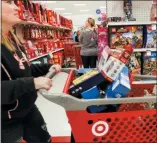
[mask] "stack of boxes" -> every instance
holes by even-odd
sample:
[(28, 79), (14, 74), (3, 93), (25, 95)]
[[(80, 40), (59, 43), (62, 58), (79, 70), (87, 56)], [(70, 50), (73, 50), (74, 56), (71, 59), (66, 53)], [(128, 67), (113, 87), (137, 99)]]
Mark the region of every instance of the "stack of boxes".
[[(78, 98), (88, 99), (107, 98), (122, 98), (127, 96), (131, 89), (128, 68), (125, 66), (130, 58), (133, 51), (129, 48), (123, 51), (119, 57), (120, 58), (117, 58), (111, 55), (108, 47), (106, 47), (102, 52), (102, 54), (99, 61), (98, 68), (99, 69), (94, 69), (87, 72), (73, 81), (73, 85), (69, 88), (69, 93), (73, 96), (77, 97)], [(101, 105), (99, 106), (93, 105), (89, 107), (88, 108), (89, 112), (93, 113), (104, 112), (110, 110), (107, 105)], [(111, 106), (114, 107), (116, 106)]]

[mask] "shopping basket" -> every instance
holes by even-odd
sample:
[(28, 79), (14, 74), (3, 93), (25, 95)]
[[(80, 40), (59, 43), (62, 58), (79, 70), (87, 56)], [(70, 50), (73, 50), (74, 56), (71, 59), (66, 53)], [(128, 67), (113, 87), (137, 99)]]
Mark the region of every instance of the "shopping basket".
[[(67, 81), (64, 88), (63, 94), (58, 93), (49, 93), (44, 90), (40, 90), (40, 93), (48, 100), (61, 106), (65, 109), (72, 129), (72, 133), (76, 142), (104, 142), (111, 143), (116, 142), (114, 143), (121, 142), (144, 142), (153, 143), (157, 142), (157, 110), (153, 109), (122, 112), (102, 113), (98, 113), (94, 114), (86, 112), (87, 107), (93, 105), (112, 105), (116, 104), (137, 103), (143, 103), (147, 102), (147, 103), (151, 102), (155, 103), (157, 101), (156, 96), (137, 97), (133, 97), (112, 99), (92, 99), (86, 100), (82, 99), (78, 99), (74, 97), (67, 94), (72, 81), (75, 77), (75, 72), (73, 69), (69, 74)], [(46, 76), (52, 78), (53, 74), (51, 73)]]
[(81, 45), (74, 45), (73, 47), (73, 51), (76, 65), (77, 70), (78, 69), (83, 66), (83, 65), (80, 53), (81, 47)]

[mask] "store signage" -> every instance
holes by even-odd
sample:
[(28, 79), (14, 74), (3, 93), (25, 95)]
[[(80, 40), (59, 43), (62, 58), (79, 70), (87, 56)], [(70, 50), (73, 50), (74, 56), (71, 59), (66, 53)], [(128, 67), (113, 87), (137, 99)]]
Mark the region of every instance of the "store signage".
[(97, 9), (96, 12), (96, 14), (101, 14), (101, 10), (99, 9)]
[(101, 21), (101, 17), (100, 18), (99, 16), (98, 21)]

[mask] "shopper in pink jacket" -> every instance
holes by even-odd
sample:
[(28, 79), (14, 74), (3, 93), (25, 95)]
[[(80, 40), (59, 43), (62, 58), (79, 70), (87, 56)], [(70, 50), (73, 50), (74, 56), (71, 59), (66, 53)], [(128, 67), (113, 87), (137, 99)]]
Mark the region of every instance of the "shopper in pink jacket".
[(51, 137), (48, 132), (43, 118), (40, 112), (36, 107), (35, 102), (37, 98), (37, 90), (42, 88), (48, 90), (52, 85), (52, 81), (45, 77), (41, 77), (44, 75), (50, 70), (54, 69), (59, 72), (61, 68), (59, 65), (54, 65), (52, 66), (47, 64), (41, 65), (42, 64), (36, 65), (30, 65), (26, 57), (25, 51), (23, 46), (13, 32), (9, 30), (13, 27), (12, 26), (20, 22), (20, 20), (18, 17), (18, 8), (14, 5), (14, 1), (2, 1), (2, 32), (1, 39), (2, 37), (1, 48), (1, 87), (2, 91), (1, 92), (1, 111), (2, 119), (1, 117), (2, 123), (2, 132), (1, 136), (2, 138), (1, 143), (18, 143), (24, 139), (28, 143), (51, 143)]

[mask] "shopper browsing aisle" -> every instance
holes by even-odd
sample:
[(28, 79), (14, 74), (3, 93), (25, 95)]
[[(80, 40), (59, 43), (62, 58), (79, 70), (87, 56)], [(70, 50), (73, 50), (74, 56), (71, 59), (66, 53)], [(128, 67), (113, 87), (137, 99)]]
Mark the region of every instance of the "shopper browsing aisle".
[(51, 137), (48, 132), (46, 128), (46, 124), (41, 114), (37, 108), (35, 102), (37, 98), (37, 90), (42, 88), (48, 90), (52, 85), (52, 81), (45, 77), (40, 77), (47, 73), (50, 68), (50, 70), (55, 69), (56, 71), (60, 71), (60, 66), (56, 65), (53, 66), (49, 65), (30, 65), (26, 57), (23, 45), (21, 43), (12, 31), (9, 30), (13, 27), (12, 26), (20, 22), (20, 20), (18, 17), (18, 8), (14, 5), (13, 1), (2, 1), (2, 27), (1, 58), (1, 69), (2, 73), (1, 80), (1, 88), (2, 90), (1, 95), (2, 127), (2, 133), (1, 135), (2, 139), (1, 143), (19, 143), (23, 139), (28, 143), (40, 143), (38, 142), (51, 143)]
[(79, 42), (80, 31), (77, 31), (76, 34), (75, 38), (75, 42)]
[(81, 31), (80, 37), (79, 40), (81, 41), (79, 41), (81, 45), (81, 55), (83, 63), (84, 68), (96, 68), (97, 54), (97, 46), (98, 48), (97, 41), (97, 34), (95, 28), (95, 20), (92, 18), (88, 18), (85, 24), (85, 29)]

